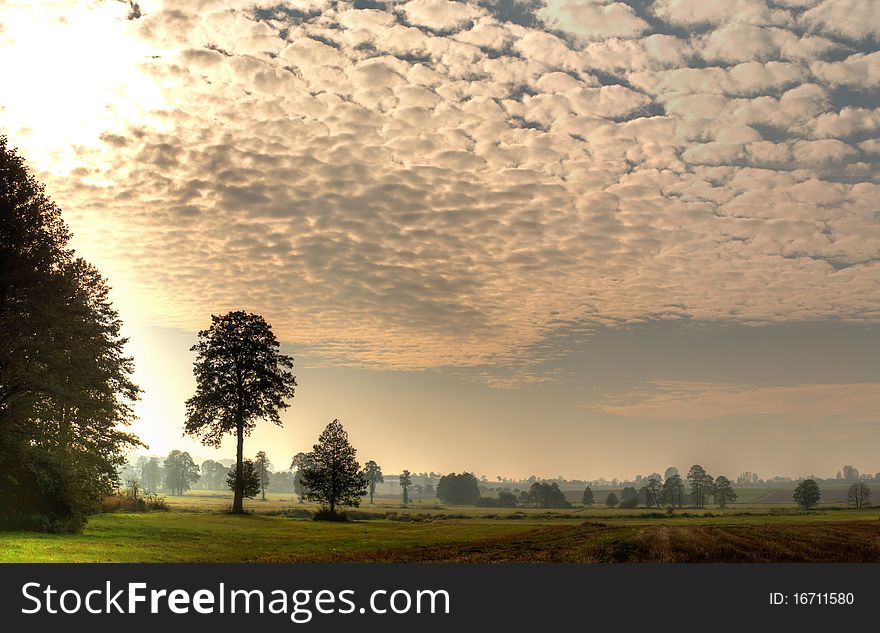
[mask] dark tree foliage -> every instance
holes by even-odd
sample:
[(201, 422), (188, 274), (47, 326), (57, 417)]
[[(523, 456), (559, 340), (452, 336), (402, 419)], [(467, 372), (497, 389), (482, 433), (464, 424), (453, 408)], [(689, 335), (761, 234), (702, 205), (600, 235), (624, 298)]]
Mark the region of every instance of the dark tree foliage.
[(592, 489), (588, 486), (583, 490), (582, 500), (582, 504), (587, 507), (592, 507), (594, 504), (594, 495)]
[(412, 486), (411, 478), (411, 474), (409, 470), (404, 470), (399, 476), (399, 484), (402, 490), (402, 500), (404, 505), (408, 504), (409, 500), (408, 489), (411, 484)]
[(265, 493), (269, 486), (270, 482), (270, 473), (271, 463), (268, 459), (266, 454), (264, 451), (260, 451), (256, 454), (254, 462), (260, 479), (260, 490), (263, 502), (266, 498)]
[[(672, 507), (677, 507), (681, 508), (683, 504), (684, 484), (678, 472), (668, 475), (663, 484), (660, 495), (661, 502)], [(672, 469), (667, 469), (668, 474)]]
[(200, 477), (199, 467), (194, 462), (188, 452), (184, 452), (177, 450), (172, 450), (166, 458), (164, 462), (164, 467), (165, 483), (166, 489), (174, 495), (182, 495), (185, 491), (190, 490), (192, 486)]
[(304, 501), (307, 490), (303, 482), (303, 472), (312, 466), (309, 454), (300, 452), (293, 457), (290, 468), (294, 471), (294, 489), (299, 498), (301, 504)]
[(319, 436), (318, 441), (308, 455), (311, 465), (303, 471), (303, 483), (306, 489), (305, 498), (327, 505), (330, 515), (335, 515), (337, 506), (359, 506), (360, 500), (367, 493), (367, 481), (356, 458), (356, 450), (349, 442), (347, 433), (338, 419), (334, 419)]
[(384, 477), (380, 466), (375, 461), (371, 460), (365, 463), (364, 474), (369, 486), (370, 502), (372, 505), (376, 487), (379, 483), (384, 483)]
[(451, 473), (441, 477), (438, 483), (436, 494), (438, 498), (445, 503), (459, 505), (473, 505), (480, 496), (478, 481), (476, 477), (471, 473), (463, 473), (461, 474)]
[(721, 508), (725, 508), (728, 503), (735, 502), (738, 496), (734, 490), (730, 481), (724, 476), (720, 476), (715, 479), (712, 489), (712, 493), (715, 501)]
[(606, 498), (606, 505), (610, 508), (614, 508), (618, 506), (619, 500), (618, 496), (614, 492), (610, 492)]
[(230, 468), (227, 472), (227, 477), (226, 482), (229, 489), (234, 491), (240, 489), (244, 497), (252, 499), (259, 494), (261, 489), (259, 472), (253, 462), (248, 459), (244, 459), (241, 465), (242, 481), (241, 487), (237, 485), (238, 480), (236, 468)]
[[(293, 397), (296, 380), (289, 370), (293, 365), (293, 359), (278, 352), (279, 344), (270, 326), (260, 315), (234, 310), (222, 316), (213, 315), (210, 329), (199, 332), (199, 342), (190, 349), (198, 354), (193, 370), (196, 380), (196, 394), (186, 401), (186, 432), (199, 437), (206, 446), (219, 446), (225, 434), (234, 433), (237, 439), (236, 472), (240, 475), (243, 461), (243, 441), (260, 419), (266, 419), (281, 427), (279, 411), (290, 406), (285, 400)], [(232, 513), (243, 513), (243, 491), (235, 488)]]
[(693, 465), (688, 472), (687, 479), (690, 485), (691, 491), (691, 496), (694, 503), (698, 508), (704, 508), (706, 497), (710, 495), (714, 480), (700, 465)]
[(220, 463), (209, 459), (202, 463), (201, 468), (201, 487), (210, 490), (221, 490), (225, 488), (227, 472), (228, 468)]
[(101, 499), (117, 486), (117, 469), (124, 464), (123, 451), (142, 443), (123, 428), (134, 419), (132, 406), (140, 391), (131, 380), (134, 362), (123, 354), (126, 340), (120, 336), (121, 322), (109, 299), (109, 287), (98, 271), (82, 259), (76, 258), (68, 243), (71, 236), (57, 206), (45, 195), (43, 186), (30, 175), (22, 160), (0, 135), (0, 500), (0, 529), (76, 530), (82, 526), (88, 514), (97, 510)]
[(660, 508), (661, 501), (662, 487), (660, 479), (655, 476), (649, 478), (646, 487), (645, 485), (646, 501), (646, 506)]
[(634, 487), (628, 486), (623, 489), (621, 493), (619, 507), (621, 508), (632, 509), (638, 506), (638, 493)]
[(542, 508), (563, 508), (570, 507), (570, 503), (565, 498), (564, 494), (555, 482), (551, 483), (541, 482), (534, 482), (530, 488), (528, 494), (531, 505)]
[(850, 505), (852, 505), (858, 509), (865, 507), (870, 501), (872, 491), (864, 482), (858, 482), (853, 484), (848, 488), (847, 500)]
[(797, 486), (793, 494), (793, 499), (801, 509), (806, 510), (816, 506), (819, 502), (821, 498), (821, 492), (818, 485), (814, 479), (806, 479)]

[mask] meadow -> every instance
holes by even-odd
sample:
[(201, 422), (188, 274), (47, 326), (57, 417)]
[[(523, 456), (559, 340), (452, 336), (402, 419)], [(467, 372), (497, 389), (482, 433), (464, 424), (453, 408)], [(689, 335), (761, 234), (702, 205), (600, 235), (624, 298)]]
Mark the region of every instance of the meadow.
[(317, 506), (299, 503), (293, 494), (269, 494), (267, 500), (249, 500), (246, 505), (249, 514), (241, 516), (226, 514), (230, 501), (228, 493), (195, 491), (180, 497), (168, 497), (169, 512), (98, 514), (80, 534), (0, 533), (0, 562), (551, 562), (763, 562), (804, 561), (827, 562), (880, 562), (880, 507), (855, 510), (831, 503), (807, 513), (763, 503), (740, 503), (726, 509), (660, 511), (649, 509), (622, 510), (600, 507), (551, 510), (532, 508), (484, 508), (442, 505), (436, 500), (422, 500), (404, 508), (396, 499), (380, 499), (352, 511), (348, 523), (315, 522), (310, 517)]

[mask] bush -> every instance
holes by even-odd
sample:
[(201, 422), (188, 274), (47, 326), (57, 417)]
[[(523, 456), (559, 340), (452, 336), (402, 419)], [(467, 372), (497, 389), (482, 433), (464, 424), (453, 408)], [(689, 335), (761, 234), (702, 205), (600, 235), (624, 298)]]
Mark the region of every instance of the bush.
[(345, 512), (332, 512), (327, 508), (322, 508), (314, 513), (313, 520), (318, 521), (348, 522), (349, 518)]

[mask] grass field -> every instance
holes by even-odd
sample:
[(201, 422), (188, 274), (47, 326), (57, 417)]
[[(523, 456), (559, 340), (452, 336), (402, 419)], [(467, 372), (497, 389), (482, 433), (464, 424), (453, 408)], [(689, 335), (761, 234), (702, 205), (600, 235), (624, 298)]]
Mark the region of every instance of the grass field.
[(880, 508), (852, 510), (830, 505), (804, 515), (793, 508), (775, 508), (756, 501), (726, 509), (680, 510), (671, 515), (648, 509), (576, 508), (561, 510), (444, 507), (435, 502), (413, 503), (407, 509), (388, 499), (360, 508), (349, 523), (314, 522), (307, 517), (316, 506), (300, 503), (291, 495), (270, 495), (267, 501), (247, 501), (248, 516), (225, 515), (230, 500), (227, 494), (192, 493), (167, 499), (172, 511), (136, 514), (104, 514), (93, 517), (81, 534), (0, 533), (0, 562), (253, 562), (386, 561), (599, 562), (603, 561), (664, 562), (826, 561), (880, 562)]

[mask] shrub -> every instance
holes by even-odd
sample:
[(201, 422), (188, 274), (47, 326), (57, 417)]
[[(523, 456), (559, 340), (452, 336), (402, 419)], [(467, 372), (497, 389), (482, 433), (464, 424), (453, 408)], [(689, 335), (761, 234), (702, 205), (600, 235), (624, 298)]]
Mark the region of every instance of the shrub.
[(350, 520), (345, 512), (339, 512), (331, 511), (327, 508), (322, 508), (314, 513), (313, 520), (318, 521), (324, 521), (347, 522)]

